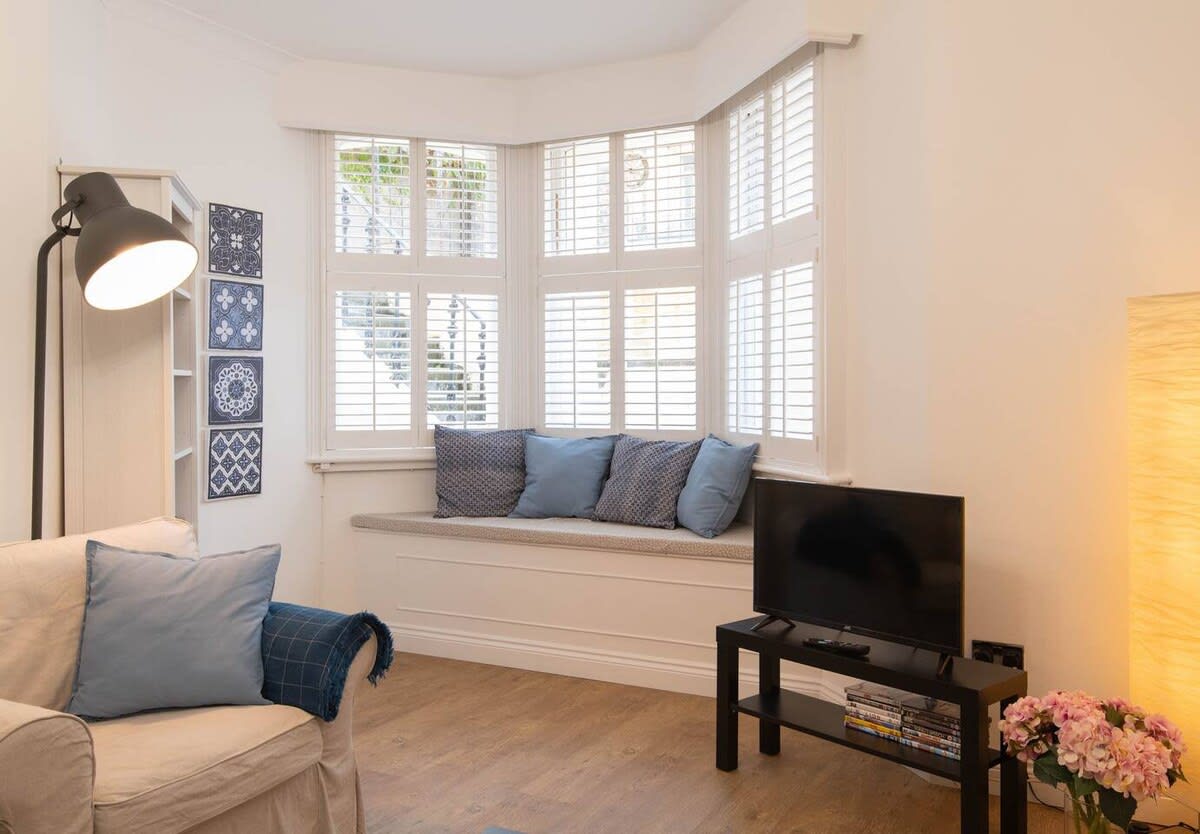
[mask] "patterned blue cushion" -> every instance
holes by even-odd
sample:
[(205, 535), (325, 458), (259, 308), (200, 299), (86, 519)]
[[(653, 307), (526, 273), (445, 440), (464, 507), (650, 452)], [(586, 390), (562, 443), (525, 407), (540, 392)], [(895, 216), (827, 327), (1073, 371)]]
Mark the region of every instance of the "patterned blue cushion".
[(676, 527), (676, 509), (678, 498), (702, 442), (648, 441), (622, 434), (617, 440), (611, 464), (611, 473), (596, 508), (595, 517), (599, 520), (670, 529)]
[(480, 517), (507, 516), (515, 509), (525, 485), (525, 437), (533, 429), (489, 431), (469, 431), (437, 426), (435, 432), (437, 508), (433, 516), (440, 518), (463, 516)]

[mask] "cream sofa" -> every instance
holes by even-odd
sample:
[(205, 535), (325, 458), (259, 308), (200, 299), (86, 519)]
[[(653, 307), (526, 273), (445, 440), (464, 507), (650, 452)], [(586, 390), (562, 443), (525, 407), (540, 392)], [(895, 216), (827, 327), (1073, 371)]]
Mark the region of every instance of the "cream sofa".
[(91, 534), (0, 546), (0, 832), (20, 834), (225, 833), (346, 834), (365, 831), (351, 732), (355, 688), (369, 673), (375, 653), (375, 637), (362, 647), (352, 665), (337, 720), (328, 723), (296, 708), (281, 705), (225, 706), (156, 712), (88, 724), (64, 712), (69, 700), (76, 668), (86, 591), (85, 544), (88, 537), (125, 548), (196, 556), (197, 543), (191, 526), (175, 519), (160, 519)]

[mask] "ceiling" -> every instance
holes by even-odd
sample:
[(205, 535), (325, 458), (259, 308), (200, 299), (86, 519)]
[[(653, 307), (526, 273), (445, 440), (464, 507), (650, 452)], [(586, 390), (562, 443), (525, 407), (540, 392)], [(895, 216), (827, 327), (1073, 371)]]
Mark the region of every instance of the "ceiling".
[(468, 0), (172, 0), (168, 3), (304, 59), (320, 59), (423, 70), (510, 77), (518, 77), (576, 67), (623, 61), (691, 48), (736, 8), (740, 0)]

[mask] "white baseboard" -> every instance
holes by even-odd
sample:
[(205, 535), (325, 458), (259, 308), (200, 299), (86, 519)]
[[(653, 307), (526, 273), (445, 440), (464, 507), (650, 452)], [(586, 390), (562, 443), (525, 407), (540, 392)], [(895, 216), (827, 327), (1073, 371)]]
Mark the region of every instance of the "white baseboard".
[[(413, 653), (570, 676), (712, 697), (715, 691), (716, 664), (676, 659), (665, 656), (589, 648), (584, 646), (408, 624), (391, 623), (397, 650)], [(785, 673), (781, 677), (781, 683), (791, 690), (839, 703), (843, 700), (841, 691), (832, 687), (818, 677)], [(741, 668), (739, 681), (746, 686), (757, 686), (757, 670)]]

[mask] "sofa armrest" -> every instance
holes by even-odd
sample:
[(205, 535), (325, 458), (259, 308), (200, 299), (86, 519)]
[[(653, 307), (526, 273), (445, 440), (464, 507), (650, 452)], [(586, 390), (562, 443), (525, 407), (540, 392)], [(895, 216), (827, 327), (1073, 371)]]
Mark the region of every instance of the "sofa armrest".
[(272, 602), (264, 622), (262, 643), (264, 674), (263, 696), (273, 702), (297, 707), (330, 722), (337, 718), (352, 664), (361, 649), (374, 638), (374, 656), (366, 676), (369, 682), (376, 683), (391, 665), (393, 654), (391, 633), (374, 615), (365, 612), (349, 615), (285, 603)]
[(0, 699), (0, 832), (75, 834), (90, 834), (93, 830), (93, 810), (94, 760), (91, 736), (86, 724), (75, 716), (21, 703)]

